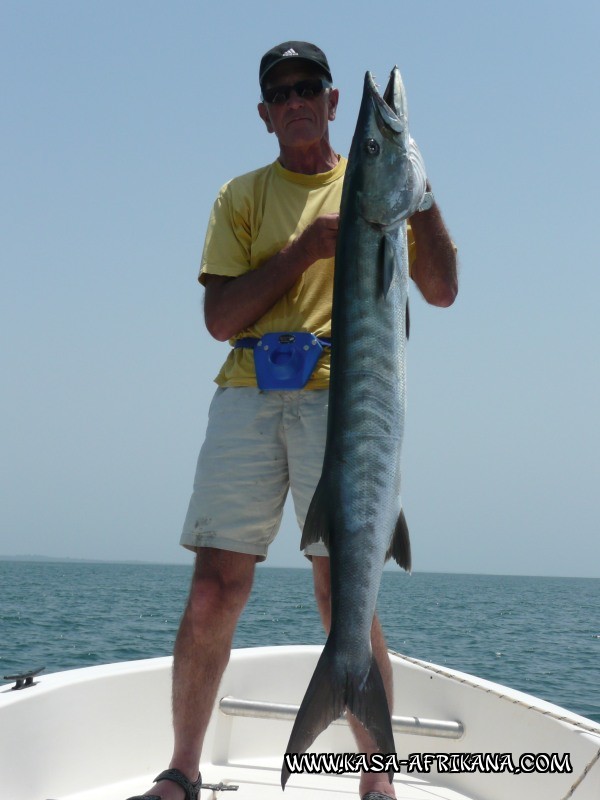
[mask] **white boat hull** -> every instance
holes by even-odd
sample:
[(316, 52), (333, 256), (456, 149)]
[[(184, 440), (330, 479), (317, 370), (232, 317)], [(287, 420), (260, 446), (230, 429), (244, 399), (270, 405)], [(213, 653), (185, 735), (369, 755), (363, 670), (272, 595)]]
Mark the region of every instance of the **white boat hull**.
[[(168, 765), (172, 744), (170, 713), (171, 657), (66, 671), (36, 678), (35, 685), (19, 691), (0, 688), (0, 796), (5, 800), (122, 800), (147, 789), (155, 775)], [(600, 796), (600, 725), (528, 695), (445, 668), (392, 653), (395, 692), (396, 746), (399, 759), (426, 754), (447, 754), (446, 764), (459, 766), (459, 754), (509, 754), (516, 766), (524, 754), (555, 754), (568, 757), (572, 773), (450, 772), (436, 769), (433, 760), (430, 773), (415, 771), (397, 775), (394, 783), (398, 800), (568, 800), (597, 800)], [(204, 783), (239, 785), (237, 792), (202, 790), (202, 800), (219, 795), (224, 800), (268, 800), (285, 796), (291, 800), (318, 800), (326, 792), (330, 798), (358, 796), (358, 775), (293, 774), (283, 795), (280, 785), (280, 771), (294, 708), (300, 702), (321, 649), (313, 646), (287, 646), (234, 650), (219, 691), (227, 713), (216, 704), (206, 738), (201, 768)], [(346, 724), (334, 724), (317, 739), (312, 752), (352, 753), (356, 748)], [(268, 716), (237, 716), (241, 712)]]

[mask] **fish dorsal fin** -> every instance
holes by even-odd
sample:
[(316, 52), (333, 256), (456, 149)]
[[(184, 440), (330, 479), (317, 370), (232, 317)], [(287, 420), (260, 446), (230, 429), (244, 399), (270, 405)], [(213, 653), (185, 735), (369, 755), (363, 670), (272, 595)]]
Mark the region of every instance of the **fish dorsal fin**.
[(406, 521), (403, 510), (401, 510), (399, 515), (391, 542), (386, 555), (386, 559), (393, 557), (396, 562), (405, 570), (410, 573), (412, 566), (411, 551), (408, 527)]
[(386, 233), (383, 237), (381, 248), (381, 267), (382, 289), (384, 298), (387, 298), (388, 293), (394, 277), (397, 267), (397, 259), (393, 241)]
[(322, 541), (329, 550), (330, 530), (330, 518), (327, 487), (322, 477), (318, 484), (309, 507), (303, 528), (300, 549), (303, 550), (309, 545)]

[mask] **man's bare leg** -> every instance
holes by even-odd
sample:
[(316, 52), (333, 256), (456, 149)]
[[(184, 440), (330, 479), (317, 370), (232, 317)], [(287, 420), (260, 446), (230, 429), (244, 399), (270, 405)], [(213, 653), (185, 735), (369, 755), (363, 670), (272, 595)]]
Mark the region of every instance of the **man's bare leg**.
[[(208, 548), (198, 550), (189, 597), (180, 625), (174, 648), (173, 681), (173, 705), (174, 751), (169, 767), (180, 769), (191, 781), (197, 781), (201, 750), (222, 675), (229, 660), (233, 637), (237, 623), (251, 590), (256, 560), (255, 556)], [(161, 781), (146, 793), (159, 796), (164, 800), (183, 800), (183, 788), (170, 781)]]
[[(320, 614), (325, 630), (329, 631), (331, 622), (330, 582), (329, 557), (312, 557), (315, 594)], [(388, 700), (388, 705), (392, 709), (393, 701), (393, 686), (392, 669), (384, 636), (377, 616), (374, 617), (371, 633), (371, 640), (373, 652), (381, 673)], [(393, 785), (389, 783), (387, 773), (370, 773), (362, 772), (359, 787), (360, 798), (370, 791), (377, 791), (389, 796), (395, 798), (395, 791)], [(363, 726), (352, 714), (348, 713), (348, 720), (357, 743), (358, 752), (365, 753), (369, 755), (379, 751), (371, 737)]]

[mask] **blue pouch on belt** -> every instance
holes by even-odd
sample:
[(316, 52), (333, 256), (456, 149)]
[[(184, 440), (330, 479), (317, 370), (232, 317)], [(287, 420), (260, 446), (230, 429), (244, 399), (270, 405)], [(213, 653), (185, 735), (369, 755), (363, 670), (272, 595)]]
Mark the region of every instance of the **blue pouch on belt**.
[(265, 333), (260, 339), (247, 337), (239, 340), (235, 343), (235, 348), (247, 347), (253, 349), (257, 383), (260, 390), (277, 390), (281, 391), (302, 389), (306, 385), (316, 366), (325, 346), (331, 346), (330, 340), (317, 338), (313, 334), (305, 332)]

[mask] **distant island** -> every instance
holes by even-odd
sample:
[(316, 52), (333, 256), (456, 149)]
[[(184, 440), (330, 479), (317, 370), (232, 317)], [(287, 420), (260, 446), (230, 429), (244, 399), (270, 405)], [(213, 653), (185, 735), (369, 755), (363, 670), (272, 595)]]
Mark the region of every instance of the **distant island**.
[[(34, 562), (74, 563), (107, 563), (136, 564), (167, 563), (165, 562), (148, 562), (140, 560), (95, 559), (87, 558), (59, 557), (54, 557), (42, 555), (0, 555), (0, 561)], [(174, 564), (177, 562), (168, 562)]]
[[(4, 555), (0, 554), (0, 562), (23, 562), (32, 563), (63, 564), (67, 563), (74, 564), (117, 564), (137, 566), (178, 566), (190, 568), (192, 565), (191, 555), (189, 561), (150, 561), (126, 559), (76, 558), (67, 556), (57, 557), (34, 554)], [(292, 566), (261, 563), (257, 565), (260, 569), (310, 569), (309, 563)]]
[[(189, 561), (149, 561), (129, 559), (107, 559), (93, 558), (55, 557), (36, 554), (20, 555), (4, 555), (0, 554), (0, 562), (54, 563), (59, 564), (71, 563), (72, 564), (114, 564), (148, 566), (180, 566), (189, 568), (192, 564), (191, 556)], [(258, 564), (261, 569), (270, 569), (289, 568), (279, 565), (268, 565)], [(288, 567), (294, 569), (310, 569), (309, 565), (302, 564), (295, 567)]]

